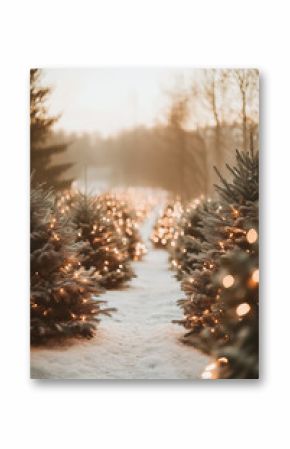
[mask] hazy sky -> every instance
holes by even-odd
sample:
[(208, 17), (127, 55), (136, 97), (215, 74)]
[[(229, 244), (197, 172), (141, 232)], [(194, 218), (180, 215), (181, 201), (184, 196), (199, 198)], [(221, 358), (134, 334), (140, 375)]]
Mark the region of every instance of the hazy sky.
[(55, 128), (62, 128), (68, 131), (99, 131), (105, 136), (133, 126), (139, 124), (151, 125), (164, 116), (168, 100), (166, 91), (176, 85), (187, 84), (193, 73), (192, 69), (144, 68), (112, 68), (72, 69), (45, 69), (43, 75), (43, 85), (49, 84), (53, 89), (48, 103), (50, 114), (62, 114)]

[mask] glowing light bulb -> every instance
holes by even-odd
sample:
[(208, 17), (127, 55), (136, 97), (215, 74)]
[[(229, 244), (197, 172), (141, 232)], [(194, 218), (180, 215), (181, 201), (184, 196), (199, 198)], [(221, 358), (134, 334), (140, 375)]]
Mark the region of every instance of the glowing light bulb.
[(217, 371), (218, 365), (216, 362), (212, 362), (214, 363), (211, 363), (207, 366), (206, 367), (204, 371), (201, 376), (202, 379), (216, 379), (217, 377)]
[(209, 371), (204, 371), (201, 376), (201, 378), (206, 380), (214, 378), (212, 376), (212, 373)]
[(228, 359), (225, 357), (220, 357), (219, 359), (218, 357), (218, 362), (221, 364), (227, 364), (228, 363)]
[(251, 309), (250, 305), (247, 303), (243, 303), (241, 304), (236, 308), (236, 312), (238, 316), (243, 316), (247, 314)]
[(258, 237), (258, 233), (257, 232), (254, 228), (252, 228), (247, 232), (246, 237), (247, 241), (251, 244), (255, 243)]
[(233, 276), (231, 275), (226, 275), (223, 279), (222, 283), (225, 288), (229, 288), (233, 286), (235, 280)]
[(252, 279), (255, 283), (259, 283), (259, 269), (258, 269), (254, 270), (254, 271), (252, 275)]

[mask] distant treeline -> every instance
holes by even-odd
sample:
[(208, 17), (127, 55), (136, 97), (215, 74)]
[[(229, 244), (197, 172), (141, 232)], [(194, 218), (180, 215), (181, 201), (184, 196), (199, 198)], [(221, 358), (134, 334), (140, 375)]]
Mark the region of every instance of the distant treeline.
[[(216, 127), (208, 127), (202, 128), (197, 131), (189, 131), (171, 126), (158, 126), (151, 128), (140, 127), (124, 131), (113, 137), (103, 138), (99, 135), (86, 133), (79, 135), (62, 131), (54, 132), (50, 138), (50, 143), (68, 142), (69, 144), (66, 152), (54, 156), (54, 162), (58, 164), (74, 163), (65, 175), (75, 179), (82, 178), (86, 167), (99, 169), (100, 175), (106, 173), (107, 180), (112, 186), (121, 185), (146, 186), (159, 187), (186, 198), (211, 193), (211, 186), (214, 180), (213, 165), (219, 165), (219, 160), (231, 162), (236, 148), (242, 148), (243, 142), (243, 131), (240, 124), (223, 125), (220, 130), (220, 148), (223, 154), (216, 154)], [(258, 139), (258, 130), (257, 125), (253, 124), (251, 130), (256, 148)]]
[(34, 183), (46, 183), (60, 190), (70, 187), (73, 180), (84, 178), (87, 171), (94, 171), (97, 181), (108, 183), (112, 186), (146, 186), (163, 188), (184, 199), (211, 193), (214, 180), (214, 164), (222, 172), (226, 162), (232, 163), (236, 148), (245, 151), (249, 148), (251, 136), (254, 140), (254, 147), (258, 148), (259, 92), (259, 78), (257, 69), (210, 69), (193, 71), (194, 77), (189, 87), (184, 90), (181, 86), (169, 94), (169, 105), (164, 122), (151, 128), (139, 127), (124, 131), (106, 139), (95, 133), (85, 133), (81, 135), (60, 131), (56, 132), (54, 126), (59, 117), (49, 116), (46, 102), (50, 94), (50, 87), (42, 86), (40, 69), (32, 69), (30, 76), (30, 118), (31, 162), (32, 179)]

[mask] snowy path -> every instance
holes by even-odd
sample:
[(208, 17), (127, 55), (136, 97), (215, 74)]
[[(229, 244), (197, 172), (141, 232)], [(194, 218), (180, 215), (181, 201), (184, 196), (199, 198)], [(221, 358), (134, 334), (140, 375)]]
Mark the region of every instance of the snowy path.
[[(179, 341), (179, 337), (183, 335), (183, 329), (170, 321), (178, 318), (182, 315), (176, 304), (176, 300), (182, 297), (178, 283), (168, 269), (168, 256), (165, 250), (154, 250), (148, 242), (149, 250), (143, 261), (134, 263), (134, 267), (137, 277), (132, 280), (128, 288), (123, 290), (106, 292), (102, 297), (108, 301), (109, 306), (117, 307), (118, 311), (110, 318), (104, 317), (99, 325), (96, 337), (92, 340), (55, 348), (33, 349), (31, 353), (31, 378), (86, 379), (198, 379), (209, 359), (192, 348), (186, 346)], [(155, 217), (154, 213), (144, 225), (142, 230), (144, 241), (148, 240)]]

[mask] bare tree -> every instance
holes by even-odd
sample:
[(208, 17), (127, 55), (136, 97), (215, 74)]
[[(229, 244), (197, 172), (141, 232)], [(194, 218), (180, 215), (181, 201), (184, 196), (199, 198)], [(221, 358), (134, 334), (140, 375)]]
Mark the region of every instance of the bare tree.
[(248, 136), (247, 127), (250, 120), (249, 116), (249, 112), (253, 107), (258, 95), (258, 70), (254, 69), (235, 69), (231, 71), (233, 78), (237, 85), (238, 89), (240, 93), (241, 102), (241, 106), (240, 115), (242, 123), (243, 145), (244, 152), (247, 150)]
[(174, 154), (173, 163), (176, 163), (178, 168), (178, 184), (177, 189), (181, 196), (186, 196), (185, 163), (186, 165), (186, 139), (184, 127), (189, 116), (188, 101), (188, 96), (184, 92), (176, 91), (170, 93), (171, 103), (169, 108), (167, 120), (169, 132), (173, 143)]
[(224, 71), (216, 69), (203, 69), (201, 75), (199, 82), (193, 82), (192, 88), (193, 100), (199, 103), (197, 110), (201, 107), (204, 111), (207, 117), (207, 121), (213, 124), (214, 128), (214, 152), (216, 156), (216, 165), (220, 168), (223, 162), (222, 129), (222, 120), (221, 99), (224, 85), (227, 79), (227, 75)]
[(167, 135), (170, 141), (169, 146), (171, 149), (170, 153), (173, 158), (173, 162), (177, 169), (178, 173), (176, 190), (180, 195), (182, 201), (186, 201), (194, 195), (198, 195), (202, 193), (206, 194), (208, 187), (208, 180), (207, 155), (204, 140), (200, 134), (196, 131), (187, 129), (191, 118), (190, 103), (191, 97), (190, 92), (188, 90), (176, 90), (170, 93), (170, 106), (167, 115)]

